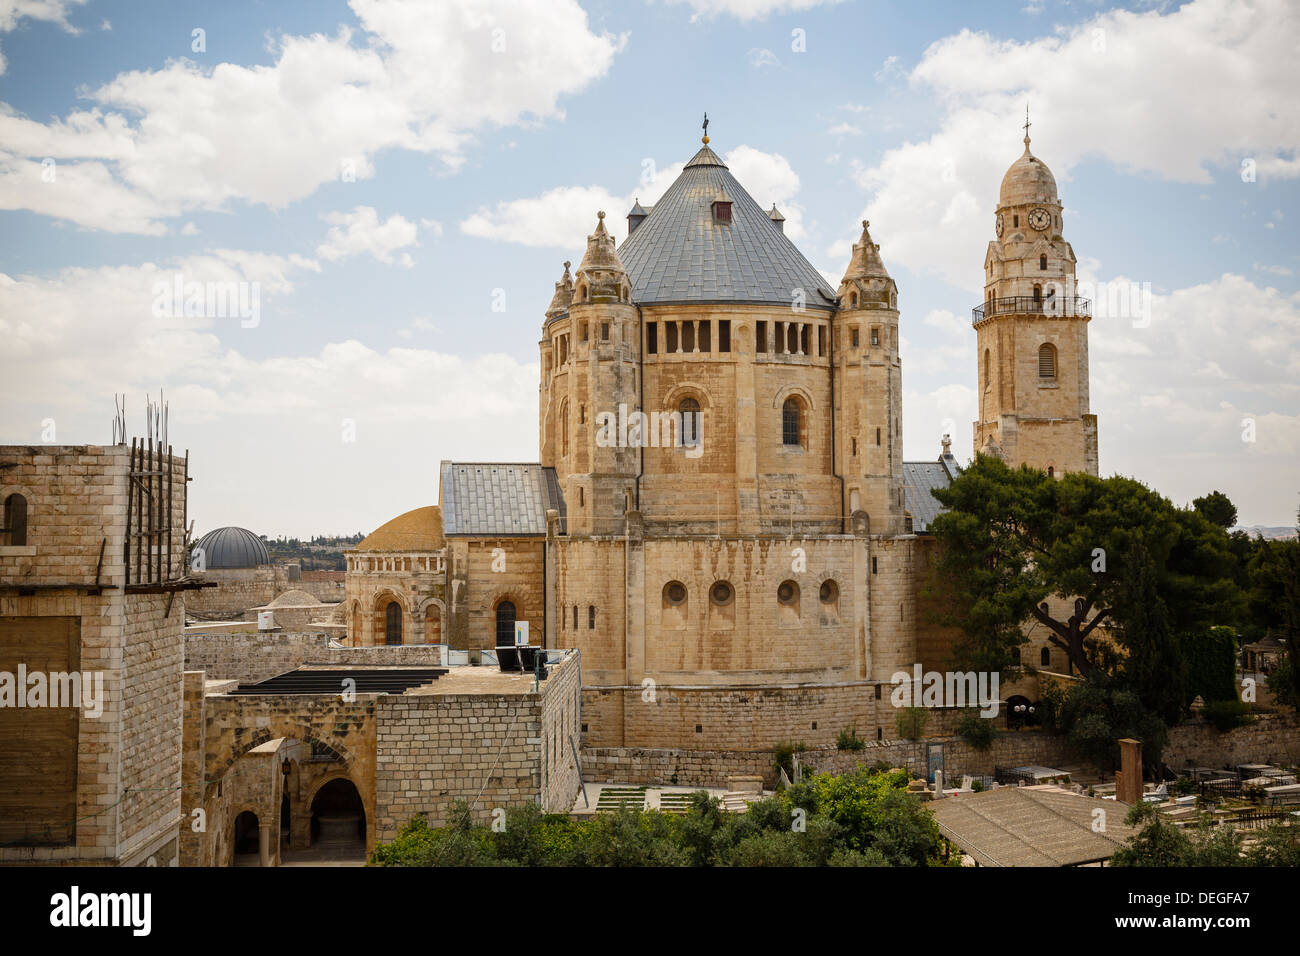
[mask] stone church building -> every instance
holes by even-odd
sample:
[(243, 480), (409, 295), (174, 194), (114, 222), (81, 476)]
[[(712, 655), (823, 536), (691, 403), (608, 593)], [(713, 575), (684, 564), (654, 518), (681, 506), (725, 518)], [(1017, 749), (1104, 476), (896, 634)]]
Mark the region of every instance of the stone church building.
[[(918, 609), (935, 542), (925, 531), (940, 507), (930, 493), (960, 472), (946, 441), (933, 462), (903, 461), (899, 294), (865, 222), (839, 287), (833, 289), (785, 235), (781, 213), (760, 207), (707, 142), (653, 208), (635, 204), (620, 248), (599, 215), (576, 271), (566, 266), (541, 325), (538, 463), (442, 463), (438, 503), (394, 518), (349, 553), (344, 610), (351, 645), (438, 643), (473, 654), (513, 640), (516, 621), (528, 621), (532, 643), (581, 650), (583, 747), (767, 750), (786, 740), (826, 746), (849, 726), (867, 740), (894, 735), (891, 676), (914, 666), (944, 670), (953, 635), (928, 623)], [(1029, 138), (1002, 183), (986, 260), (986, 297), (974, 313), (980, 393), (975, 448), (1052, 472), (1097, 471), (1097, 426), (1088, 404), (1087, 303), (1072, 296), (1075, 256), (1062, 235), (1061, 205), (1051, 171), (1029, 152)]]

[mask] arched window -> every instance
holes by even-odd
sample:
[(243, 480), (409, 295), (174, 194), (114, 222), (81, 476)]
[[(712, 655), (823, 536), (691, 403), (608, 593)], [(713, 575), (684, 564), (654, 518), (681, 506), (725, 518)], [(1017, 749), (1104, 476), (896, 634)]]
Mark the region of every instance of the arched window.
[(662, 595), (661, 618), (664, 628), (681, 629), (687, 627), (688, 617), (688, 593), (685, 585), (678, 581), (671, 581), (664, 585)]
[(983, 383), (986, 391), (991, 387), (991, 350), (986, 347), (983, 357)]
[(1044, 272), (1047, 268), (1047, 258), (1046, 254), (1040, 254), (1040, 270)]
[(0, 539), (4, 544), (11, 546), (25, 546), (27, 542), (27, 503), (24, 496), (16, 492), (6, 497), (4, 504), (3, 525), (3, 535)]
[(561, 457), (569, 455), (569, 439), (568, 404), (567, 400), (561, 404), (560, 413), (562, 438), (561, 441)]
[(856, 291), (850, 293), (850, 307), (855, 309), (858, 305), (858, 294)]
[(783, 446), (799, 446), (801, 442), (801, 412), (799, 400), (792, 397), (785, 400), (782, 411), (782, 430)]
[(687, 397), (681, 401), (678, 408), (681, 420), (680, 431), (683, 446), (692, 448), (697, 446), (700, 440), (701, 406), (696, 399)]
[(515, 642), (516, 607), (513, 602), (504, 599), (496, 606), (496, 647), (513, 647)]
[(402, 607), (397, 601), (391, 601), (385, 609), (385, 640), (387, 645), (399, 645), (403, 643), (402, 634)]
[(674, 581), (668, 583), (665, 587), (663, 593), (664, 600), (667, 605), (674, 606), (680, 606), (686, 601), (687, 591), (685, 587), (681, 582)]
[(594, 605), (588, 607), (588, 626), (589, 630), (594, 629), (596, 620), (596, 609)]
[(734, 598), (734, 590), (728, 581), (716, 581), (710, 589), (710, 600), (715, 606), (724, 607), (730, 604)]
[(1047, 476), (1050, 478), (1055, 478), (1054, 467), (1049, 465), (1047, 469)]
[(1041, 649), (1040, 656), (1040, 664), (1044, 667), (1050, 666), (1050, 649), (1045, 646)]
[(1049, 343), (1045, 343), (1040, 346), (1038, 353), (1039, 375), (1040, 379), (1055, 379), (1057, 372), (1057, 355), (1055, 347)]
[(1033, 300), (1036, 305), (1041, 303), (1042, 295), (1042, 289), (1040, 285), (1035, 285), (1033, 288)]

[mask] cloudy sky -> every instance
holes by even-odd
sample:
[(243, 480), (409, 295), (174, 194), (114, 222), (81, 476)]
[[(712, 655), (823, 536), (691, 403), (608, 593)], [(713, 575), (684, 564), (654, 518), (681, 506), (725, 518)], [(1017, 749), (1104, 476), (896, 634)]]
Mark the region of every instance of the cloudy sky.
[[(654, 202), (698, 146), (701, 113), (709, 111), (711, 143), (758, 202), (782, 208), (789, 236), (835, 282), (865, 217), (899, 286), (904, 340), (904, 446), (909, 459), (933, 459), (945, 430), (969, 458), (976, 369), (969, 310), (980, 298), (1000, 176), (1019, 155), (1026, 102), (1030, 104), (1034, 150), (1055, 172), (1082, 278), (1149, 289), (1149, 320), (1099, 314), (1091, 324), (1091, 383), (1103, 474), (1133, 474), (1180, 504), (1215, 487), (1231, 495), (1245, 524), (1292, 525), (1300, 498), (1300, 56), (1300, 8), (1286, 0), (1204, 0), (1109, 7), (1095, 2), (900, 3), (804, 0), (381, 0), (199, 3), (182, 0), (0, 0), (0, 442), (109, 442), (114, 393), (127, 393), (131, 430), (141, 430), (144, 396), (166, 390), (173, 443), (192, 452), (191, 514), (200, 530), (235, 523), (272, 536), (367, 531), (398, 512), (436, 501), (438, 460), (536, 460), (539, 325), (564, 259), (578, 259), (599, 208), (620, 228), (631, 201)], [(230, 283), (258, 298), (188, 311), (161, 294), (181, 283)]]

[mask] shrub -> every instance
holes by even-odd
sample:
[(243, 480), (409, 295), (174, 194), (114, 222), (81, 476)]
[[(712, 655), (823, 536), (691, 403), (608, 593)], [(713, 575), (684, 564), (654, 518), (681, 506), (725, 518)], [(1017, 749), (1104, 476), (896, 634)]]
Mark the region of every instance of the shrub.
[(897, 717), (897, 730), (900, 737), (907, 740), (919, 740), (922, 736), (930, 715), (924, 708), (912, 706), (901, 709)]
[(997, 736), (997, 732), (993, 719), (981, 717), (978, 713), (970, 713), (961, 719), (956, 728), (957, 735), (968, 744), (977, 750), (986, 751), (991, 747)]
[(777, 745), (774, 749), (774, 764), (776, 768), (784, 771), (789, 779), (794, 783), (794, 776), (793, 755), (797, 752), (803, 752), (808, 748), (801, 742), (784, 742)]
[(1238, 699), (1207, 702), (1202, 712), (1204, 717), (1220, 732), (1226, 732), (1249, 723), (1253, 719), (1249, 714), (1249, 707)]
[(840, 730), (837, 740), (837, 750), (858, 751), (865, 749), (867, 743), (856, 735), (856, 725)]

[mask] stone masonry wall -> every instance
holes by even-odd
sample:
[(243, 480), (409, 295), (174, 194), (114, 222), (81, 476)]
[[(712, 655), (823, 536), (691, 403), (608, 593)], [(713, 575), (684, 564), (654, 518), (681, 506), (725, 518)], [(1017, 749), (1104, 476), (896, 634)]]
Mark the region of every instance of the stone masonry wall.
[(388, 646), (331, 648), (329, 635), (319, 633), (293, 632), (219, 633), (189, 632), (185, 637), (185, 670), (205, 670), (208, 679), (233, 679), (245, 682), (256, 682), (293, 670), (305, 663), (322, 664), (360, 664), (377, 666), (414, 665), (433, 667), (442, 666), (441, 648), (434, 646)]

